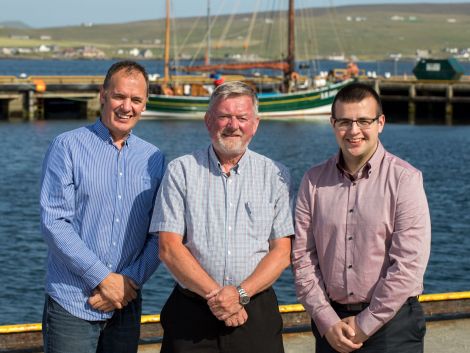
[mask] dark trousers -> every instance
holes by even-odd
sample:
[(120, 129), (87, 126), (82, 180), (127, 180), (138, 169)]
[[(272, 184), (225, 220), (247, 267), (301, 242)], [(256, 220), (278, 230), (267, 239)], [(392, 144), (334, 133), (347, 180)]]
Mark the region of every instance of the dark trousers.
[(136, 353), (138, 349), (138, 343), (140, 335), (141, 299), (140, 290), (138, 297), (121, 310), (115, 310), (114, 315), (109, 320), (103, 321), (89, 321), (78, 318), (69, 313), (56, 302), (50, 296), (46, 295), (43, 317), (43, 329), (44, 351), (46, 353)]
[[(408, 300), (391, 320), (387, 323), (368, 339), (364, 343), (362, 347), (354, 352), (367, 353), (423, 353), (423, 344), (426, 328), (424, 314), (421, 306), (416, 297), (408, 299)], [(332, 353), (337, 352), (329, 344), (325, 337), (321, 337), (312, 319), (312, 331), (316, 339), (316, 353)], [(357, 315), (360, 311), (347, 311), (334, 308), (340, 318)]]
[(205, 299), (200, 297), (193, 293), (186, 292), (177, 286), (171, 294), (161, 312), (161, 322), (164, 332), (161, 353), (264, 353), (283, 353), (282, 332), (282, 319), (279, 313), (277, 299), (273, 289), (271, 288), (253, 297), (250, 302), (245, 308), (249, 317), (246, 323), (236, 328), (226, 327), (223, 321), (219, 321), (211, 312)]

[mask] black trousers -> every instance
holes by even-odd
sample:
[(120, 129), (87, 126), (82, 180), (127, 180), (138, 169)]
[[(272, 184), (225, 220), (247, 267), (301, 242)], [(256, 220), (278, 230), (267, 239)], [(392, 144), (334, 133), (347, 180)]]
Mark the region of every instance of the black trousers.
[[(416, 297), (408, 299), (408, 300), (397, 313), (394, 317), (367, 340), (359, 350), (354, 351), (359, 353), (422, 353), (424, 347), (423, 343), (426, 329), (424, 314), (421, 306)], [(337, 352), (329, 344), (325, 337), (321, 337), (312, 319), (312, 331), (316, 339), (316, 353), (332, 353)], [(356, 316), (360, 311), (354, 311), (338, 310), (336, 307), (336, 312), (341, 319), (350, 316)]]
[(217, 319), (210, 310), (206, 300), (193, 293), (184, 292), (177, 285), (171, 294), (161, 312), (161, 322), (164, 332), (161, 353), (265, 353), (284, 353), (282, 338), (282, 319), (278, 310), (278, 303), (274, 290), (270, 288), (253, 297), (250, 302), (245, 308), (248, 315), (247, 323), (235, 328), (225, 326), (224, 322)]

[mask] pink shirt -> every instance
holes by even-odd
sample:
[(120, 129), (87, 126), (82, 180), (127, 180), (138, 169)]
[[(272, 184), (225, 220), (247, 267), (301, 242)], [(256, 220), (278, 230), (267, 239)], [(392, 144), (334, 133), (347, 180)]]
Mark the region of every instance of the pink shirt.
[(423, 288), (423, 277), (429, 257), (431, 232), (429, 210), (423, 186), (422, 173), (408, 163), (389, 153), (380, 144), (369, 161), (358, 174), (358, 178), (353, 181), (338, 166), (339, 154), (320, 165), (312, 167), (304, 176), (298, 194), (295, 216), (296, 225), (293, 249), (293, 264), (297, 295), (299, 300), (313, 319), (322, 336), (334, 324), (340, 320), (330, 304), (330, 300), (345, 304), (363, 302), (371, 304), (356, 316), (358, 325), (369, 337), (392, 318), (409, 297), (419, 295)]

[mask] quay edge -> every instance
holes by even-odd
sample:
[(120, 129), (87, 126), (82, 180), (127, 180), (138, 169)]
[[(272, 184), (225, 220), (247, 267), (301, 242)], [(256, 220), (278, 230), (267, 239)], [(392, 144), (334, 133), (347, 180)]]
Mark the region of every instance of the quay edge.
[[(454, 292), (450, 293), (430, 294), (421, 295), (419, 299), (423, 306), (429, 329), (426, 340), (433, 343), (436, 349), (424, 351), (429, 352), (454, 352), (446, 345), (463, 346), (470, 348), (470, 338), (468, 334), (470, 326), (470, 292)], [(311, 352), (313, 348), (313, 338), (310, 332), (310, 319), (301, 304), (283, 305), (279, 307), (284, 323), (283, 335), (285, 339), (286, 352)], [(41, 324), (22, 324), (16, 325), (0, 326), (0, 352), (7, 353), (37, 353), (42, 352), (42, 343)], [(142, 315), (141, 341), (139, 347), (139, 352), (156, 352), (159, 346), (160, 339), (163, 333), (159, 315)], [(308, 346), (308, 350), (292, 350), (288, 347), (294, 347), (299, 346)], [(445, 337), (440, 335), (442, 331), (447, 332)], [(466, 349), (455, 352), (469, 351)]]

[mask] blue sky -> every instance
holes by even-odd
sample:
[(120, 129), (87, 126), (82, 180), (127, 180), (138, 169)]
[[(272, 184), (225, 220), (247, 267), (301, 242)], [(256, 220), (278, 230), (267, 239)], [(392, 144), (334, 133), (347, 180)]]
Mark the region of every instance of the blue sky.
[[(1, 0), (0, 21), (21, 21), (32, 27), (52, 27), (70, 25), (78, 25), (82, 23), (118, 23), (149, 19), (161, 18), (164, 14), (164, 0), (49, 0)], [(418, 2), (435, 3), (446, 3), (446, 0), (331, 0), (297, 0), (296, 3), (301, 6), (327, 6), (331, 3), (337, 6), (354, 4), (393, 3), (414, 3)], [(181, 16), (205, 15), (207, 6), (207, 0), (172, 0), (172, 13)], [(217, 13), (221, 4), (226, 9), (225, 13), (233, 11), (233, 4), (239, 1), (239, 12), (248, 12), (254, 10), (258, 0), (211, 0), (212, 6), (212, 13)], [(271, 8), (273, 3), (278, 4), (283, 0), (259, 0), (260, 4)], [(453, 0), (450, 2), (470, 2), (459, 0)]]

